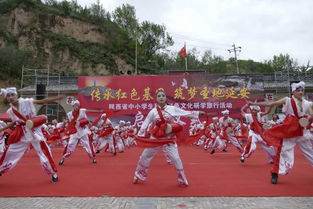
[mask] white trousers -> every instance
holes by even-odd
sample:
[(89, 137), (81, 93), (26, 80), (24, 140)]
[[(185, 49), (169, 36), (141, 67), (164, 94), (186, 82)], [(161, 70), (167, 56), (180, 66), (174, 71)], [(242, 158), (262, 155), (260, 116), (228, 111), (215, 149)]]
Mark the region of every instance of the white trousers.
[(119, 136), (114, 136), (115, 138), (113, 139), (117, 140), (114, 142), (116, 142), (116, 146), (117, 146), (119, 152), (123, 152), (124, 150), (124, 144), (122, 138)]
[(235, 137), (230, 134), (228, 134), (227, 137), (230, 142), (235, 146), (240, 153), (243, 153), (244, 149), (243, 151), (243, 148), (241, 144), (236, 137)]
[(308, 160), (313, 167), (313, 149), (312, 145), (311, 140), (304, 137), (294, 137), (296, 138), (284, 139), (283, 142), (282, 149), (280, 154), (279, 169), (279, 174), (283, 174), (284, 175), (288, 174), (293, 167), (294, 163), (294, 148), (297, 144), (304, 155)]
[(5, 147), (5, 137), (1, 136), (0, 136), (0, 156), (1, 158), (3, 151), (4, 153)]
[(227, 145), (226, 146), (226, 141), (219, 138), (221, 137), (217, 136), (216, 136), (213, 143), (212, 144), (212, 149), (226, 149)]
[(30, 145), (32, 145), (40, 159), (40, 163), (45, 173), (49, 174), (53, 174), (57, 172), (56, 168), (54, 164), (49, 146), (47, 145), (45, 141), (40, 142), (40, 141), (25, 142), (21, 141), (16, 143), (9, 145), (7, 149), (4, 153), (1, 159), (2, 161), (0, 167), (0, 172), (1, 174), (6, 172), (14, 168), (18, 162), (27, 151), (30, 147)]
[(129, 145), (131, 146), (132, 145), (136, 145), (136, 141), (135, 141), (134, 137), (128, 137)]
[(177, 171), (178, 175), (178, 181), (181, 183), (187, 184), (188, 186), (188, 182), (184, 173), (183, 166), (181, 159), (179, 155), (177, 144), (174, 144), (170, 143), (172, 144), (167, 144), (159, 147), (151, 148), (145, 148), (140, 157), (136, 169), (135, 173), (135, 177), (143, 181), (147, 179), (148, 171), (151, 161), (161, 148), (164, 152), (165, 154), (166, 152), (166, 156), (170, 159), (172, 164), (174, 165)]
[(103, 149), (104, 147), (108, 146), (109, 151), (111, 152), (115, 152), (113, 141), (113, 137), (110, 133), (109, 135), (105, 135), (104, 137), (99, 138), (98, 146), (97, 146), (96, 150), (99, 151)]
[(244, 151), (242, 154), (242, 156), (246, 158), (250, 157), (252, 153), (256, 150), (257, 146), (257, 143), (261, 144), (261, 145), (265, 152), (267, 157), (268, 157), (269, 162), (273, 162), (274, 160), (275, 154), (276, 156), (275, 150), (273, 146), (268, 146), (267, 144), (260, 135), (255, 133), (254, 131), (250, 130), (249, 132), (249, 136), (248, 138), (249, 140), (244, 149)]
[(88, 135), (85, 135), (80, 138), (77, 138), (75, 134), (73, 135), (71, 135), (67, 146), (66, 146), (63, 154), (63, 158), (68, 158), (74, 151), (79, 141), (82, 145), (83, 147), (86, 151), (88, 155), (91, 159), (95, 159), (95, 156), (92, 145), (93, 146), (91, 141), (89, 141)]

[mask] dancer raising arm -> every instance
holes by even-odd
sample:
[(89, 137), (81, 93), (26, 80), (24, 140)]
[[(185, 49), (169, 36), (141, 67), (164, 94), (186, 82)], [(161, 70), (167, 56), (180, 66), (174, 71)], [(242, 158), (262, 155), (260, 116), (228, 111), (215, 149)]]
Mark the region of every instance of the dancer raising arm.
[(150, 146), (146, 145), (150, 148), (145, 148), (141, 155), (135, 171), (133, 183), (137, 184), (140, 181), (145, 181), (147, 177), (148, 171), (149, 166), (151, 161), (160, 149), (163, 149), (166, 154), (170, 159), (177, 171), (178, 175), (178, 180), (181, 186), (188, 186), (188, 182), (184, 172), (183, 165), (179, 155), (178, 148), (176, 142), (176, 138), (175, 131), (181, 131), (181, 125), (173, 122), (175, 122), (175, 117), (180, 117), (180, 116), (193, 118), (197, 118), (201, 115), (206, 115), (206, 113), (202, 111), (186, 111), (179, 108), (171, 105), (167, 105), (166, 100), (166, 95), (164, 89), (159, 89), (156, 93), (156, 98), (157, 106), (151, 110), (148, 114), (139, 131), (137, 141), (139, 145), (142, 138), (138, 137), (145, 137), (149, 136), (149, 139), (142, 140), (148, 144), (151, 143)]
[[(15, 167), (15, 166), (25, 153), (28, 149), (31, 144), (39, 156), (41, 165), (44, 171), (48, 174), (52, 175), (52, 182), (58, 182), (57, 170), (52, 157), (50, 149), (46, 142), (45, 143), (44, 137), (41, 131), (41, 127), (42, 123), (37, 126), (31, 127), (26, 126), (27, 122), (35, 118), (36, 114), (34, 104), (45, 104), (53, 102), (60, 99), (64, 98), (63, 96), (59, 97), (43, 99), (44, 100), (35, 100), (31, 98), (18, 98), (17, 92), (15, 87), (11, 87), (6, 89), (1, 89), (1, 93), (5, 96), (11, 107), (7, 111), (13, 122), (9, 124), (5, 127), (0, 129), (0, 133), (1, 132), (8, 128), (15, 126), (14, 130), (10, 136), (8, 140), (9, 145), (4, 152), (4, 153), (0, 160), (0, 175), (10, 170)], [(43, 124), (46, 120), (46, 116), (41, 117)], [(35, 119), (33, 122), (36, 123)]]
[(92, 159), (92, 163), (96, 164), (97, 163), (94, 150), (92, 143), (93, 142), (89, 139), (88, 135), (91, 134), (89, 127), (88, 128), (89, 121), (85, 112), (102, 113), (104, 112), (101, 110), (89, 110), (80, 107), (80, 103), (77, 99), (72, 104), (74, 109), (67, 114), (69, 121), (69, 123), (66, 129), (66, 134), (69, 135), (69, 141), (66, 147), (65, 147), (61, 161), (60, 160), (59, 165), (63, 165), (66, 157), (67, 159), (74, 151), (79, 141), (80, 140), (90, 159), (91, 158)]
[(310, 102), (304, 99), (305, 82), (300, 82), (298, 83), (294, 83), (291, 85), (292, 93), (292, 98), (286, 97), (273, 102), (248, 102), (249, 105), (271, 106), (284, 105), (283, 111), (286, 115), (285, 119), (281, 125), (277, 125), (269, 129), (265, 130), (263, 135), (265, 140), (272, 145), (277, 146), (277, 150), (275, 160), (271, 172), (272, 176), (271, 181), (272, 184), (277, 184), (278, 178), (278, 174), (287, 175), (292, 168), (294, 163), (294, 149), (295, 145), (298, 145), (300, 149), (313, 167), (313, 148), (311, 143), (310, 138), (306, 137), (306, 131), (310, 131), (305, 128), (309, 124), (307, 118), (313, 116), (313, 111)]

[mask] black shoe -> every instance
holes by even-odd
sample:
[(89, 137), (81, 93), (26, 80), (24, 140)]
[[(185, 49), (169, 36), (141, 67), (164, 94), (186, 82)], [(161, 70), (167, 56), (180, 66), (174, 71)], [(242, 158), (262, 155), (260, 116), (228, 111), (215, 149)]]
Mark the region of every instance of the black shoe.
[(210, 154), (214, 154), (215, 153), (215, 149), (213, 149), (210, 153)]
[(64, 159), (62, 159), (59, 163), (60, 166), (63, 165), (64, 161)]
[(101, 152), (98, 150), (94, 153), (99, 154)]
[(96, 159), (93, 159), (92, 163), (95, 164), (97, 163)]
[(243, 163), (244, 163), (245, 159), (243, 156), (240, 158), (240, 162)]
[(0, 175), (1, 176), (2, 176), (1, 172)]
[(52, 182), (54, 183), (58, 182), (58, 178), (57, 174), (53, 174), (52, 177)]
[(113, 156), (116, 156), (117, 153), (115, 152), (114, 151)]
[(225, 149), (221, 150), (224, 152), (227, 152), (227, 150)]
[(276, 173), (272, 173), (271, 182), (273, 184), (277, 184), (278, 180), (278, 174)]

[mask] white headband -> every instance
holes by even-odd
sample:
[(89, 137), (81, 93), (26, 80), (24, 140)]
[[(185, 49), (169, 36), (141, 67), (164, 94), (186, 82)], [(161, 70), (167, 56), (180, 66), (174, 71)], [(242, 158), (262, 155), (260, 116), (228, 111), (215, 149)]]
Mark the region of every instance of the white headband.
[(298, 83), (292, 83), (291, 85), (292, 91), (294, 91), (299, 88), (303, 88), (304, 90), (305, 86), (305, 83), (302, 81)]
[(227, 110), (225, 110), (220, 113), (224, 114), (222, 115), (229, 114), (229, 110), (225, 109)]
[(16, 87), (10, 87), (5, 89), (1, 88), (0, 93), (0, 95), (2, 95), (6, 96), (8, 94), (16, 94), (17, 95)]
[(213, 117), (212, 120), (218, 120), (218, 117)]
[(77, 104), (80, 105), (80, 102), (77, 100), (73, 101), (72, 104), (73, 106)]

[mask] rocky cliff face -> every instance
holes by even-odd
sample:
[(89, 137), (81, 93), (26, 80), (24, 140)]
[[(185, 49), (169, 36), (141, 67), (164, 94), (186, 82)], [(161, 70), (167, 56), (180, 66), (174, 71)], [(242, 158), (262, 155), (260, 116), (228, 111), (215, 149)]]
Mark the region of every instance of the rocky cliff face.
[[(46, 68), (63, 70), (70, 74), (75, 75), (131, 75), (136, 72), (133, 66), (117, 55), (112, 54), (105, 48), (109, 41), (104, 34), (100, 32), (96, 25), (80, 21), (76, 19), (50, 14), (34, 13), (27, 9), (27, 7), (22, 4), (0, 18), (0, 27), (8, 32), (10, 36), (14, 37), (15, 43), (19, 49), (28, 49), (39, 62), (42, 68)], [(103, 61), (91, 62), (88, 58), (83, 59), (73, 51), (73, 43), (77, 43), (85, 47), (97, 45), (107, 52), (102, 55), (104, 60), (110, 60), (110, 63)], [(0, 36), (0, 47), (6, 47), (9, 43), (5, 38)], [(65, 45), (59, 41), (63, 38), (70, 41)], [(87, 48), (78, 48), (80, 51)]]

